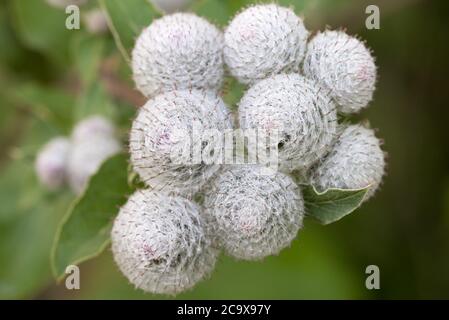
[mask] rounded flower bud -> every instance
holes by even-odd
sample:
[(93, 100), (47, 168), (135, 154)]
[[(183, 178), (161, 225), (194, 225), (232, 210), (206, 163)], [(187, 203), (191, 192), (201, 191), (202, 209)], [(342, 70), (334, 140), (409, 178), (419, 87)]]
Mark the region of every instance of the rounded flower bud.
[(315, 36), (308, 45), (306, 56), (304, 63), (304, 72), (307, 77), (314, 79), (326, 88), (330, 90), (332, 96), (339, 106), (339, 110), (343, 113), (353, 113), (357, 112), (366, 106), (372, 99), (373, 93), (375, 89), (376, 75), (376, 68), (374, 60), (370, 52), (361, 41), (356, 38), (352, 37), (341, 31), (326, 31)]
[(113, 123), (107, 119), (99, 115), (95, 115), (87, 118), (79, 122), (75, 127), (72, 133), (72, 140), (76, 143), (88, 140), (99, 137), (102, 138), (111, 138), (115, 136), (115, 127)]
[(337, 122), (336, 108), (328, 94), (313, 81), (296, 74), (283, 74), (262, 80), (249, 89), (240, 102), (239, 109), (240, 126), (244, 129), (257, 129), (259, 133), (264, 132), (270, 137), (269, 142), (265, 139), (257, 139), (267, 146), (262, 145), (257, 148), (258, 152), (267, 148), (278, 150), (278, 162), (281, 170), (286, 171), (307, 168), (326, 153), (331, 146), (336, 132)]
[(189, 13), (179, 13), (167, 16), (154, 21), (149, 27), (144, 30), (137, 40), (132, 55), (132, 62), (133, 76), (137, 87), (147, 98), (169, 90), (192, 89), (190, 88), (218, 90), (221, 85), (224, 72), (222, 55), (223, 39), (221, 31), (204, 19)]
[(240, 259), (251, 260), (261, 259), (267, 256), (278, 254), (281, 250), (290, 245), (291, 241), (296, 237), (298, 231), (301, 227), (304, 214), (303, 199), (299, 189), (292, 179), (288, 176), (265, 167), (243, 165), (245, 166), (234, 166), (217, 177), (206, 191), (204, 202), (206, 220), (210, 220), (207, 224), (212, 228), (216, 243), (220, 247), (224, 249), (227, 254)]
[(95, 174), (103, 162), (110, 157), (118, 153), (121, 149), (120, 143), (115, 138), (111, 137), (93, 136), (92, 138), (84, 141), (74, 142), (69, 155), (68, 168), (68, 177), (70, 186), (75, 193), (80, 194), (84, 189), (88, 181), (93, 174)]
[(71, 145), (69, 139), (62, 137), (58, 137), (49, 141), (38, 153), (35, 164), (35, 170), (40, 183), (51, 190), (55, 190), (63, 186), (65, 182), (68, 157)]
[(147, 190), (142, 190), (133, 194), (121, 209), (114, 223), (111, 235), (113, 256), (121, 271), (133, 285), (147, 292), (162, 294), (176, 294), (189, 289), (212, 272), (217, 258), (217, 251), (210, 246), (210, 240), (205, 236), (204, 225), (198, 206), (187, 199), (169, 196)]
[(186, 9), (191, 4), (193, 0), (150, 0), (151, 3), (159, 10), (165, 13), (172, 13)]
[(309, 34), (300, 18), (290, 9), (273, 4), (257, 5), (248, 8), (237, 15), (226, 29), (225, 34), (224, 59), (232, 75), (244, 84), (250, 84), (274, 74), (299, 71), (300, 64), (304, 58), (307, 39)]
[(344, 128), (332, 150), (313, 170), (311, 176), (311, 183), (320, 191), (324, 191), (330, 188), (347, 189), (359, 189), (371, 186), (366, 196), (365, 200), (373, 196), (381, 182), (384, 174), (385, 166), (385, 158), (380, 146), (380, 142), (375, 136), (373, 130), (365, 128), (360, 125), (352, 125)]
[(190, 91), (178, 91), (170, 92), (157, 96), (140, 109), (139, 113), (132, 126), (130, 137), (130, 143), (131, 162), (135, 170), (146, 184), (157, 190), (172, 193), (180, 194), (190, 197), (219, 169), (219, 164), (204, 161), (206, 150), (212, 153), (214, 149), (213, 145), (209, 146), (205, 137), (208, 132), (222, 132), (226, 129), (232, 128), (231, 116), (224, 102), (217, 95), (201, 91), (194, 90)]

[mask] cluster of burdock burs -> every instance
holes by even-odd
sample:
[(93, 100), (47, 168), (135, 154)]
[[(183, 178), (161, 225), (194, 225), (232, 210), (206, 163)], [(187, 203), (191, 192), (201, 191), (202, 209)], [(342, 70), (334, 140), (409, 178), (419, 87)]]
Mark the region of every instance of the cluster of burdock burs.
[[(370, 52), (361, 41), (341, 31), (326, 30), (311, 37), (301, 19), (290, 9), (273, 4), (251, 6), (237, 14), (223, 32), (201, 17), (188, 13), (178, 13), (165, 16), (152, 22), (137, 39), (132, 57), (133, 76), (137, 87), (149, 100), (139, 111), (131, 130), (129, 146), (132, 166), (148, 188), (135, 192), (121, 209), (112, 229), (112, 248), (115, 260), (123, 274), (138, 288), (155, 293), (176, 294), (192, 287), (200, 280), (211, 274), (220, 251), (237, 259), (254, 260), (277, 254), (292, 242), (302, 225), (305, 212), (300, 183), (313, 185), (320, 192), (330, 188), (347, 189), (369, 188), (365, 200), (372, 196), (381, 182), (384, 171), (384, 154), (373, 131), (364, 125), (339, 123), (341, 116), (357, 113), (371, 102), (376, 80), (376, 66)], [(278, 170), (268, 169), (265, 163), (240, 165), (223, 165), (211, 163), (190, 164), (174, 161), (172, 149), (186, 137), (178, 133), (192, 130), (193, 123), (202, 130), (255, 129), (277, 132)], [(236, 118), (219, 96), (226, 72), (249, 87), (238, 105)], [(209, 147), (201, 141), (192, 141), (202, 149)], [(294, 179), (299, 171), (303, 180)]]

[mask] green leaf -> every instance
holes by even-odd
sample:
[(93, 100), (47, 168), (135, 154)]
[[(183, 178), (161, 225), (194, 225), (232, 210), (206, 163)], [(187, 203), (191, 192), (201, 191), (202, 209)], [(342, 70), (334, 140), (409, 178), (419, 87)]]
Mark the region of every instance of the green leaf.
[(15, 157), (3, 166), (0, 175), (0, 238), (0, 299), (31, 298), (52, 282), (51, 271), (48, 257), (51, 249), (57, 225), (73, 199), (73, 195), (65, 190), (50, 192), (38, 184), (34, 169), (35, 147), (39, 147), (53, 135), (47, 125), (40, 121), (33, 119), (20, 122), (21, 136), (20, 142), (15, 140), (14, 144), (21, 143), (9, 153), (17, 154), (24, 153), (32, 147), (33, 151), (27, 157)]
[(49, 5), (43, 0), (15, 0), (10, 2), (16, 30), (22, 42), (28, 47), (39, 51), (61, 63), (67, 62), (68, 54), (68, 47), (71, 35), (78, 31), (68, 30), (65, 25), (66, 16), (65, 11), (58, 8), (54, 8)]
[(74, 42), (72, 49), (72, 55), (78, 72), (80, 76), (81, 83), (84, 88), (91, 86), (93, 82), (98, 81), (98, 75), (100, 71), (100, 66), (101, 60), (105, 54), (106, 40), (102, 38), (95, 37), (90, 35), (80, 35)]
[(125, 202), (128, 196), (132, 191), (128, 184), (128, 169), (127, 157), (123, 154), (119, 154), (107, 160), (98, 171), (91, 179), (88, 187), (80, 198), (77, 199), (61, 223), (55, 238), (51, 258), (52, 267), (54, 276), (59, 279), (63, 278), (65, 270), (68, 265), (78, 264), (100, 254), (108, 244), (110, 239), (110, 231), (112, 226), (113, 220), (119, 209)]
[(347, 189), (329, 189), (323, 192), (319, 192), (312, 186), (308, 186), (303, 189), (303, 193), (306, 209), (306, 214), (314, 218), (324, 225), (326, 225), (337, 221), (356, 210), (362, 203), (364, 198), (369, 190), (370, 186), (362, 189), (351, 190)]
[(149, 2), (148, 0), (129, 0), (125, 1), (121, 0), (98, 0), (101, 6), (107, 14), (108, 24), (116, 42), (118, 48), (127, 62), (130, 63), (130, 53), (134, 45), (135, 40), (142, 30), (152, 22), (155, 18), (159, 16), (157, 12)]
[(94, 115), (102, 115), (109, 118), (115, 118), (116, 108), (104, 88), (102, 83), (96, 82), (92, 84), (92, 86), (86, 89), (79, 98), (74, 109), (74, 117), (77, 122), (89, 116)]
[(217, 24), (221, 26), (225, 26), (233, 16), (234, 12), (231, 7), (229, 3), (234, 1), (210, 0), (200, 0), (196, 3), (195, 3), (192, 9), (199, 15), (206, 18), (212, 22)]
[(26, 83), (15, 88), (11, 94), (11, 95), (19, 104), (23, 104), (29, 108), (30, 110), (37, 118), (55, 128), (60, 133), (68, 134), (71, 130), (73, 123), (72, 111), (74, 107), (75, 101), (74, 97), (59, 90), (54, 88), (41, 86), (34, 83)]
[(5, 299), (31, 298), (45, 287), (51, 283), (51, 270), (48, 257), (58, 222), (66, 210), (73, 196), (67, 192), (54, 195), (42, 195), (27, 208), (14, 208), (14, 217), (5, 221), (0, 221), (0, 298)]

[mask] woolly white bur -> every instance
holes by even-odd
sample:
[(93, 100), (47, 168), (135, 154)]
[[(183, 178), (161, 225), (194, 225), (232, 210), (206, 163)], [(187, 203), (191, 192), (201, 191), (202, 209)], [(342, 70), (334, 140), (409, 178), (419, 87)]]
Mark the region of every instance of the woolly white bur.
[(206, 20), (193, 14), (185, 13), (179, 13), (165, 16), (153, 22), (149, 27), (144, 30), (137, 40), (132, 55), (132, 63), (133, 75), (137, 88), (148, 98), (167, 90), (180, 89), (192, 89), (190, 88), (216, 90), (220, 88), (224, 75), (222, 54), (223, 42), (222, 32)]
[(40, 183), (51, 190), (56, 190), (64, 185), (66, 177), (66, 169), (70, 146), (70, 142), (69, 139), (62, 137), (57, 137), (48, 142), (39, 152), (35, 164), (35, 170)]
[[(196, 90), (191, 91), (175, 91), (160, 95), (153, 99), (148, 101), (146, 105), (141, 108), (137, 117), (133, 123), (130, 136), (130, 146), (131, 162), (135, 170), (146, 184), (157, 190), (170, 193), (174, 192), (187, 196), (193, 195), (219, 168), (219, 164), (208, 164), (199, 159), (199, 164), (194, 161), (192, 150), (203, 150), (207, 147), (202, 140), (202, 133), (208, 130), (216, 130), (221, 131), (232, 128), (231, 116), (224, 102), (214, 94)], [(178, 159), (178, 151), (186, 150), (190, 150), (187, 154), (181, 152)], [(193, 135), (196, 131), (200, 135)]]
[(236, 77), (241, 83), (250, 84), (274, 74), (299, 71), (300, 64), (304, 58), (308, 33), (302, 21), (292, 10), (273, 4), (252, 6), (243, 11), (235, 17), (225, 31), (224, 59), (232, 75)]
[(311, 184), (315, 186), (319, 191), (324, 191), (330, 188), (347, 189), (358, 189), (371, 186), (365, 198), (365, 201), (373, 195), (379, 186), (383, 177), (385, 168), (385, 161), (384, 154), (380, 146), (380, 142), (375, 136), (374, 131), (358, 125), (352, 125), (347, 127), (343, 130), (331, 152), (313, 169), (311, 176)]
[(320, 88), (316, 83), (297, 74), (286, 74), (275, 76), (259, 82), (249, 89), (240, 102), (239, 111), (240, 126), (244, 129), (263, 129), (269, 134), (277, 130), (277, 139), (270, 139), (270, 148), (278, 147), (279, 166), (282, 171), (291, 171), (295, 169), (307, 168), (326, 153), (331, 146), (336, 133), (337, 121), (336, 108), (326, 91)]
[(376, 68), (374, 60), (370, 52), (361, 41), (340, 31), (326, 31), (315, 36), (308, 45), (307, 52), (304, 62), (304, 74), (309, 77), (317, 81), (326, 88), (330, 90), (333, 97), (339, 105), (339, 110), (343, 113), (354, 113), (365, 107), (372, 99), (373, 93), (375, 89), (376, 75)]
[(137, 192), (130, 197), (126, 205), (122, 208), (114, 223), (111, 235), (114, 258), (122, 273), (137, 287), (147, 292), (163, 294), (176, 294), (192, 287), (212, 272), (217, 258), (217, 251), (210, 246), (210, 241), (206, 236), (204, 223), (201, 217), (199, 207), (192, 202), (183, 198), (169, 196), (147, 190)]
[(224, 249), (226, 253), (237, 258), (247, 260), (258, 260), (270, 255), (278, 254), (283, 248), (288, 247), (302, 225), (304, 210), (303, 200), (299, 189), (292, 179), (288, 176), (265, 167), (259, 166), (235, 166), (218, 176), (206, 193), (204, 202), (205, 214), (218, 246)]

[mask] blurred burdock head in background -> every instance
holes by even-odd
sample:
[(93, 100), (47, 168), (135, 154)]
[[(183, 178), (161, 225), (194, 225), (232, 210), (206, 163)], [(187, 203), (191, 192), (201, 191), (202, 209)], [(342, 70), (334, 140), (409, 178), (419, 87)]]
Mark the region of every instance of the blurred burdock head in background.
[(71, 5), (77, 5), (79, 6), (84, 4), (88, 2), (88, 0), (45, 0), (48, 4), (52, 5), (52, 6), (64, 9), (68, 6)]
[(51, 190), (56, 190), (62, 187), (66, 181), (67, 169), (67, 164), (69, 156), (71, 144), (69, 139), (64, 137), (56, 137), (49, 141), (38, 153), (35, 163), (35, 170), (41, 184)]
[(39, 153), (36, 160), (36, 173), (43, 185), (53, 190), (61, 189), (67, 182), (74, 193), (80, 194), (84, 189), (90, 177), (95, 174), (103, 162), (108, 158), (121, 150), (121, 146), (116, 136), (115, 127), (113, 123), (107, 119), (101, 116), (96, 115), (87, 118), (79, 122), (73, 130), (70, 138), (61, 137), (52, 139), (49, 143), (47, 143)]

